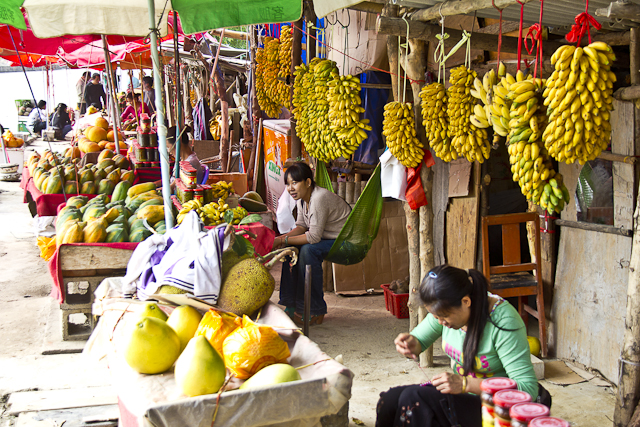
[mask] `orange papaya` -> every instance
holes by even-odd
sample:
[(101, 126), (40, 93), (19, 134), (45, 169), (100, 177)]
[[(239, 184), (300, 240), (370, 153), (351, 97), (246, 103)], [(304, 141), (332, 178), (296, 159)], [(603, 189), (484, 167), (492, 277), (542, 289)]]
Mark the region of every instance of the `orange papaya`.
[(83, 232), (84, 242), (87, 243), (99, 243), (104, 242), (107, 236), (106, 228), (108, 227), (106, 219), (102, 218), (95, 218), (97, 219), (90, 220), (84, 228)]

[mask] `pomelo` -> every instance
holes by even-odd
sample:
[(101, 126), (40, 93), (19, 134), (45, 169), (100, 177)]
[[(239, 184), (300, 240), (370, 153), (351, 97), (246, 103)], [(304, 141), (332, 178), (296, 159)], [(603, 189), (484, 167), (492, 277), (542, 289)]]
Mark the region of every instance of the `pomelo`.
[(189, 342), (194, 336), (197, 329), (202, 318), (202, 315), (199, 311), (192, 307), (187, 305), (183, 305), (178, 307), (172, 312), (167, 321), (167, 324), (172, 327), (180, 339), (181, 345), (181, 350), (184, 350)]
[(133, 329), (124, 349), (124, 355), (125, 359), (130, 366), (138, 372), (144, 374), (156, 374), (164, 372), (172, 366), (180, 354), (180, 341), (174, 330), (164, 321), (154, 317), (142, 317), (133, 327)]
[(199, 335), (191, 339), (177, 361), (175, 368), (175, 376), (176, 382), (184, 394), (191, 397), (196, 396), (214, 393), (218, 391), (224, 382), (226, 374), (226, 369), (222, 357), (211, 345), (204, 336)]
[(240, 386), (240, 389), (250, 389), (260, 387), (265, 387), (287, 382), (302, 380), (297, 370), (288, 364), (279, 363), (270, 365), (262, 369), (247, 380)]
[(161, 320), (166, 322), (168, 318), (165, 312), (160, 309), (158, 305), (154, 302), (147, 302), (143, 311), (140, 313), (140, 317), (153, 317)]
[(533, 356), (539, 357), (541, 352), (541, 345), (539, 339), (535, 337), (530, 336), (526, 336), (529, 344), (530, 352)]

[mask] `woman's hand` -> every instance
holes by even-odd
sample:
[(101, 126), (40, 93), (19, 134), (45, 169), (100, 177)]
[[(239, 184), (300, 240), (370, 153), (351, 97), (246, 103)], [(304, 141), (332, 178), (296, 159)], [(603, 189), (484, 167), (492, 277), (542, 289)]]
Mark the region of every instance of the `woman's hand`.
[(462, 376), (448, 372), (447, 372), (436, 375), (432, 378), (431, 382), (436, 388), (436, 389), (444, 394), (461, 394), (463, 391), (463, 381)]
[(396, 346), (396, 350), (402, 355), (408, 358), (416, 359), (420, 353), (422, 348), (420, 343), (413, 335), (406, 333), (400, 333), (394, 341), (394, 343)]
[(283, 246), (284, 241), (284, 237), (283, 236), (279, 236), (274, 239), (273, 247), (273, 251), (274, 250), (278, 249)]

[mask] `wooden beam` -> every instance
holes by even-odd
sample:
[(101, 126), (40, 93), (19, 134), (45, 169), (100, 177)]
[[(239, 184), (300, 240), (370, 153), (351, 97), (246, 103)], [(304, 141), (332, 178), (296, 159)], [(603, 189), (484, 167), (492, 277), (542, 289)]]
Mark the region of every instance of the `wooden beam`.
[(380, 14), (385, 4), (369, 2), (367, 1), (350, 6), (348, 9), (358, 11), (370, 13), (375, 14)]
[(633, 232), (632, 230), (621, 228), (623, 227), (618, 228), (610, 225), (596, 224), (577, 221), (572, 221), (559, 219), (554, 222), (556, 226), (573, 228), (585, 230), (612, 234), (619, 235), (626, 237), (632, 237)]
[[(409, 17), (411, 20), (422, 21), (429, 21), (440, 18), (441, 15), (446, 16), (461, 15), (475, 12), (475, 11), (488, 8), (492, 8), (493, 4), (492, 0), (467, 0), (465, 1), (447, 1), (438, 5), (425, 9), (419, 10)], [(517, 4), (518, 0), (495, 0), (495, 7), (502, 9)], [(527, 3), (532, 0), (522, 0), (522, 3)]]
[(621, 88), (614, 92), (613, 97), (616, 99), (621, 100), (632, 101), (640, 98), (640, 85), (634, 85), (630, 86)]
[(592, 36), (592, 41), (601, 41), (606, 43), (612, 46), (622, 46), (630, 44), (630, 31), (620, 31), (616, 32), (612, 32), (604, 34), (596, 34)]
[(595, 16), (605, 17), (612, 20), (617, 19), (624, 19), (636, 21), (640, 21), (640, 5), (635, 4), (630, 2), (612, 1), (608, 7), (595, 10)]
[(235, 39), (241, 40), (245, 40), (246, 41), (249, 35), (248, 33), (236, 31), (225, 29), (224, 34), (222, 29), (215, 29), (210, 31), (210, 34), (219, 36), (223, 33), (225, 37)]
[[(406, 36), (407, 28), (404, 20), (397, 18), (378, 16), (376, 27), (378, 34), (392, 35), (397, 36)], [(428, 24), (417, 21), (409, 21), (409, 38), (414, 38), (429, 41), (435, 41), (435, 36), (441, 33), (441, 26)], [(471, 37), (471, 48), (480, 50), (495, 51), (498, 45), (498, 35), (482, 34), (474, 32)], [(517, 53), (518, 47), (518, 37), (508, 37), (502, 36), (502, 52), (511, 53)], [(449, 34), (449, 38), (445, 40), (445, 46), (449, 47), (453, 46), (461, 39), (463, 32), (460, 30), (449, 28), (445, 28), (445, 32)], [(543, 44), (543, 55), (550, 56), (564, 44), (556, 41), (545, 41)], [(455, 2), (450, 4), (457, 4), (463, 2)]]
[(630, 81), (631, 85), (636, 85), (640, 84), (640, 30), (636, 28), (632, 28), (630, 31), (630, 43), (629, 47), (630, 53)]
[[(485, 34), (489, 34), (498, 35), (500, 32), (500, 24), (496, 23), (488, 26), (477, 29), (476, 32)], [(509, 21), (503, 21), (502, 26), (502, 34), (503, 34), (519, 30), (519, 22)]]
[(621, 154), (617, 154), (606, 151), (603, 151), (597, 158), (610, 161), (631, 164), (635, 164), (639, 158), (632, 156), (626, 156)]

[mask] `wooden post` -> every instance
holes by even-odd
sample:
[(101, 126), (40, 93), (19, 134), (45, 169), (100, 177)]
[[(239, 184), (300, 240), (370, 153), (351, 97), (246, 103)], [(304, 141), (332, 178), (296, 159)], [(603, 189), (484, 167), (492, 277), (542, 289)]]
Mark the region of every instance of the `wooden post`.
[(640, 84), (640, 40), (639, 38), (640, 32), (638, 28), (630, 28), (630, 43), (629, 47), (630, 51), (630, 81), (631, 85), (636, 85)]
[[(307, 22), (311, 22), (314, 26), (317, 18), (313, 5), (313, 0), (304, 1), (304, 16)], [(306, 48), (306, 60), (308, 64), (310, 60), (316, 56), (316, 40), (310, 37), (307, 37)], [(309, 34), (315, 36), (316, 34), (315, 30), (308, 28), (307, 31)]]
[(253, 188), (253, 183), (255, 171), (256, 155), (258, 148), (258, 144), (261, 144), (262, 124), (261, 112), (257, 98), (256, 85), (256, 65), (255, 61), (257, 46), (257, 27), (253, 26), (251, 30), (253, 34), (251, 46), (251, 86), (249, 89), (251, 100), (252, 111), (251, 111), (253, 131), (253, 136), (252, 147), (249, 164), (247, 170), (248, 188)]

